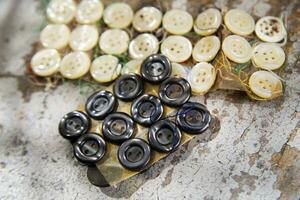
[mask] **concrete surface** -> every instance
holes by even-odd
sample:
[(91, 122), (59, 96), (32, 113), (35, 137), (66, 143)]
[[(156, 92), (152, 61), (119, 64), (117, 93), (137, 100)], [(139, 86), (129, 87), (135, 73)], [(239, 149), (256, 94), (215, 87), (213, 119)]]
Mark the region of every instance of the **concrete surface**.
[[(283, 11), (287, 11), (289, 28), (288, 59), (285, 78), (287, 85), (284, 98), (268, 102), (255, 102), (250, 100), (242, 93), (218, 91), (202, 97), (198, 97), (200, 101), (205, 101), (212, 112), (221, 119), (221, 127), (215, 139), (207, 143), (200, 143), (194, 140), (145, 172), (115, 187), (105, 188), (98, 188), (91, 185), (86, 178), (86, 168), (79, 165), (73, 158), (70, 144), (59, 136), (57, 132), (57, 123), (64, 114), (76, 108), (79, 103), (84, 101), (85, 97), (79, 94), (78, 88), (71, 84), (64, 84), (53, 90), (46, 91), (29, 83), (24, 74), (24, 61), (23, 57), (31, 51), (31, 44), (39, 39), (37, 29), (42, 19), (42, 15), (39, 11), (39, 1), (29, 0), (0, 0), (0, 42), (1, 46), (0, 55), (0, 199), (114, 199), (118, 198), (127, 199), (260, 199), (281, 199), (296, 200), (300, 198), (300, 65), (299, 57), (300, 47), (300, 0), (279, 1), (275, 0), (241, 0), (237, 1), (229, 0), (213, 2), (209, 0), (192, 1), (201, 4), (242, 8), (252, 13), (256, 17), (267, 15), (278, 15)], [(178, 0), (173, 3), (174, 7), (193, 9), (188, 7), (185, 0)]]

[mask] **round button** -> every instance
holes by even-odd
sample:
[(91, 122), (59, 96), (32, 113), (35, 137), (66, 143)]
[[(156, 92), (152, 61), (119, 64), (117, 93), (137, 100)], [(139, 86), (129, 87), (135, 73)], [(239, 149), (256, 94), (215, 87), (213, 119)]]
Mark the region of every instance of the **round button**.
[(224, 22), (227, 28), (233, 33), (239, 35), (248, 35), (252, 33), (254, 31), (255, 27), (255, 23), (253, 17), (244, 11), (242, 10), (236, 9), (232, 9), (227, 12), (224, 17)]
[(114, 54), (118, 55), (123, 53), (127, 51), (129, 43), (129, 38), (128, 34), (124, 31), (119, 29), (107, 29), (100, 37), (99, 46), (102, 51), (107, 54)]
[(172, 63), (172, 72), (171, 76), (174, 77), (187, 79), (188, 73), (184, 66), (183, 66), (180, 64), (176, 63)]
[(170, 78), (166, 80), (160, 85), (159, 92), (159, 96), (162, 102), (167, 105), (173, 107), (177, 107), (182, 105), (188, 101), (191, 95), (191, 88), (189, 82), (182, 78)]
[(154, 7), (149, 7), (144, 7), (137, 11), (134, 16), (132, 24), (135, 30), (136, 30), (139, 32), (151, 32), (155, 30), (160, 26), (162, 19), (162, 15), (161, 11)]
[(111, 92), (101, 90), (103, 91), (100, 91), (96, 92), (89, 97), (86, 103), (85, 108), (86, 111), (88, 115), (92, 118), (96, 120), (102, 120), (108, 115), (113, 112), (117, 109), (118, 104), (117, 100)]
[(206, 130), (209, 126), (211, 120), (211, 116), (209, 112), (205, 106), (199, 103), (193, 102), (188, 102), (181, 107), (177, 113), (176, 119), (176, 123), (182, 131), (186, 132), (190, 134), (200, 134)]
[(143, 61), (144, 60), (131, 60), (128, 62), (122, 67), (121, 74), (140, 74), (140, 71), (141, 65)]
[(120, 29), (128, 27), (131, 23), (133, 18), (133, 14), (134, 14), (132, 9), (128, 4), (124, 3), (114, 3), (110, 5), (104, 10), (104, 13), (103, 18), (105, 23), (111, 28), (120, 28)]
[(52, 0), (47, 7), (47, 11), (46, 9), (48, 19), (54, 23), (57, 23), (66, 24), (72, 21), (75, 16), (76, 12), (76, 6), (73, 0)]
[(157, 97), (150, 95), (143, 95), (138, 98), (134, 100), (131, 106), (131, 115), (136, 122), (140, 124), (145, 126), (149, 126), (160, 119), (162, 117), (163, 111), (163, 107), (161, 101)]
[(144, 92), (144, 88), (142, 80), (140, 76), (139, 75), (131, 74), (127, 74), (123, 75), (116, 80), (113, 89), (114, 93), (116, 97), (124, 101), (130, 101), (138, 97), (139, 96)]
[(101, 19), (103, 13), (104, 7), (101, 1), (97, 0), (84, 0), (80, 2), (77, 8), (76, 17), (77, 22), (83, 24), (88, 24), (95, 23), (99, 20)]
[(230, 35), (224, 39), (222, 46), (222, 49), (225, 55), (231, 60), (237, 63), (245, 63), (249, 61), (251, 59), (252, 55), (252, 50), (251, 46), (247, 40), (240, 36), (234, 35)]
[(40, 51), (39, 51), (32, 57), (31, 62), (31, 67), (34, 73), (39, 76), (43, 76), (43, 77), (52, 75), (58, 71), (60, 66), (61, 58), (57, 50), (53, 49), (45, 49)]
[(103, 124), (102, 128), (102, 132), (105, 138), (106, 138), (110, 141), (116, 143), (121, 143), (131, 138), (133, 135), (135, 127), (135, 123), (134, 122), (128, 114), (120, 112), (116, 112), (109, 115), (105, 118)]
[(141, 170), (145, 168), (146, 167), (150, 160), (151, 154), (151, 150), (147, 142), (143, 140), (138, 138), (134, 138), (126, 141), (119, 147), (118, 152), (118, 159), (122, 166), (126, 168), (126, 169), (135, 170)]
[(70, 37), (70, 30), (66, 25), (62, 24), (49, 24), (43, 29), (40, 35), (40, 41), (43, 46), (47, 48), (51, 48), (59, 50), (64, 48), (68, 45)]
[(219, 10), (212, 8), (210, 8), (199, 14), (196, 19), (194, 25), (194, 31), (198, 34), (204, 36), (210, 35), (216, 32), (220, 26), (222, 22), (222, 16)]
[(141, 66), (141, 74), (143, 78), (144, 79), (152, 83), (159, 83), (166, 79), (171, 75), (172, 71), (172, 69), (171, 64), (169, 60), (166, 56), (158, 54), (155, 54), (150, 56), (144, 60)]
[(131, 58), (136, 59), (143, 59), (153, 54), (155, 54), (158, 52), (159, 48), (159, 43), (157, 39), (154, 35), (146, 33), (138, 35), (135, 39), (134, 39), (130, 42), (129, 47), (129, 54)]
[(193, 25), (193, 17), (187, 12), (182, 10), (174, 9), (173, 10), (167, 11), (164, 16), (163, 19), (162, 23), (165, 30), (170, 33), (173, 34), (178, 35), (182, 35), (187, 33), (192, 29)]
[(81, 162), (87, 164), (94, 164), (102, 159), (106, 152), (106, 144), (102, 137), (96, 133), (87, 133), (79, 138), (74, 144), (74, 156)]
[(161, 47), (161, 53), (166, 56), (173, 62), (183, 62), (189, 59), (192, 53), (192, 45), (190, 41), (186, 38), (182, 36), (169, 36), (162, 42)]
[(198, 62), (208, 62), (214, 59), (220, 49), (221, 45), (219, 38), (215, 36), (206, 36), (208, 37), (204, 37), (198, 41), (194, 47), (192, 55), (194, 60)]
[(97, 45), (98, 39), (98, 32), (95, 26), (89, 25), (82, 25), (77, 27), (72, 31), (70, 39), (70, 47), (75, 51), (88, 51), (92, 49)]

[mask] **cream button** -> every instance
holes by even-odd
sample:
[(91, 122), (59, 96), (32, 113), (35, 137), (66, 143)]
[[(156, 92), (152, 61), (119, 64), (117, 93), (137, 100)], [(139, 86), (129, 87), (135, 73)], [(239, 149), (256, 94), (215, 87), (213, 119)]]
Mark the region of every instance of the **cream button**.
[(135, 30), (136, 30), (139, 32), (151, 32), (155, 30), (160, 26), (162, 19), (162, 15), (161, 11), (154, 7), (143, 7), (135, 13), (132, 24)]
[(49, 24), (43, 29), (40, 35), (40, 41), (43, 46), (47, 48), (51, 48), (60, 50), (61, 49), (65, 48), (68, 45), (70, 37), (70, 30), (66, 25), (62, 24)]
[(76, 5), (73, 0), (51, 0), (49, 4), (46, 11), (48, 19), (54, 23), (61, 23), (66, 24), (72, 21), (75, 16), (76, 12)]
[(212, 8), (210, 8), (199, 14), (196, 19), (194, 25), (194, 31), (198, 34), (204, 36), (210, 35), (216, 32), (220, 26), (222, 22), (222, 16), (219, 10)]
[(70, 47), (75, 51), (88, 51), (92, 49), (97, 45), (99, 34), (95, 26), (89, 25), (82, 25), (77, 27), (72, 31), (70, 41)]
[(215, 36), (207, 36), (205, 37), (204, 37), (197, 42), (193, 50), (193, 51), (192, 55), (194, 60), (200, 62), (208, 62), (214, 59), (220, 49), (220, 45), (221, 46), (219, 38)]
[(128, 62), (122, 67), (121, 74), (131, 74), (129, 73), (136, 74), (140, 74), (140, 71), (141, 65), (143, 61), (144, 60), (131, 60)]
[(135, 39), (134, 39), (130, 42), (129, 47), (129, 54), (131, 58), (136, 59), (143, 59), (149, 56), (158, 52), (159, 48), (159, 43), (157, 39), (154, 35), (146, 33), (138, 35)]
[(104, 7), (101, 1), (97, 0), (82, 0), (79, 4), (77, 8), (76, 17), (77, 22), (83, 24), (88, 24), (95, 23), (99, 20), (101, 19), (103, 13)]
[(242, 10), (236, 9), (232, 9), (227, 12), (224, 17), (224, 22), (227, 28), (233, 33), (239, 35), (247, 35), (251, 34), (254, 30), (255, 26), (255, 23), (253, 17), (244, 11)]
[(186, 38), (182, 36), (170, 36), (166, 38), (161, 45), (161, 53), (168, 57), (172, 62), (183, 62), (189, 59), (192, 53), (192, 45), (190, 41)]
[(87, 53), (83, 52), (71, 52), (64, 57), (61, 62), (60, 73), (61, 73), (63, 77), (70, 79), (77, 79), (85, 75), (89, 70), (91, 63), (90, 57), (89, 57)]
[(163, 21), (162, 21), (164, 29), (168, 32), (172, 34), (178, 35), (182, 35), (187, 33), (192, 29), (193, 25), (193, 19), (191, 15), (187, 12), (182, 10), (174, 9), (172, 10), (171, 10), (164, 14)]
[(172, 66), (172, 72), (171, 76), (179, 78), (182, 78), (187, 79), (188, 75), (188, 73), (186, 69), (181, 64), (177, 63), (174, 63), (173, 61)]
[(129, 38), (128, 34), (124, 31), (119, 29), (109, 29), (102, 33), (102, 35), (100, 37), (99, 45), (101, 50), (107, 54), (116, 54), (118, 55), (123, 53), (127, 51), (129, 43)]
[(39, 76), (49, 76), (57, 72), (60, 66), (60, 63), (61, 59), (59, 54), (57, 50), (53, 49), (43, 49), (45, 50), (38, 51), (32, 58), (31, 63), (31, 67), (34, 73)]
[(133, 14), (134, 14), (132, 9), (128, 4), (124, 3), (114, 3), (110, 5), (104, 10), (104, 13), (103, 18), (105, 23), (111, 28), (120, 28), (120, 29), (128, 27), (131, 23), (133, 18)]

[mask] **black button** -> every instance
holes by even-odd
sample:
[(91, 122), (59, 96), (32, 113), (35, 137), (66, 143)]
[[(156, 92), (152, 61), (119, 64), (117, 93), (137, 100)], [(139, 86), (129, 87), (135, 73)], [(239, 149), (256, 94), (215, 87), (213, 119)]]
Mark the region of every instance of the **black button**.
[(151, 155), (151, 150), (148, 144), (143, 140), (138, 138), (134, 138), (126, 141), (119, 147), (118, 152), (118, 157), (119, 161), (122, 165), (124, 167), (128, 169), (134, 170), (138, 170), (142, 169), (149, 163)]
[(67, 139), (72, 140), (76, 139), (82, 135), (88, 132), (91, 126), (91, 122), (89, 118), (85, 113), (78, 111), (72, 111), (64, 116), (60, 121), (59, 126), (59, 132), (63, 137)]
[(116, 112), (109, 115), (105, 118), (102, 127), (102, 132), (105, 138), (107, 138), (109, 141), (117, 143), (121, 143), (131, 138), (134, 132), (135, 127), (135, 123), (134, 122), (128, 114), (120, 112)]
[(199, 103), (193, 102), (188, 102), (181, 107), (177, 113), (176, 122), (179, 127), (181, 130), (191, 134), (199, 134), (205, 131), (209, 126), (209, 124), (211, 120), (211, 116), (209, 112), (205, 106)]
[(149, 126), (157, 121), (162, 117), (163, 111), (163, 107), (161, 101), (157, 97), (150, 95), (143, 95), (134, 101), (131, 106), (131, 115), (134, 120), (138, 123), (145, 126)]
[(149, 82), (154, 83), (159, 83), (170, 77), (172, 70), (171, 63), (167, 57), (163, 55), (159, 54), (155, 54), (146, 58), (143, 62), (141, 66), (141, 74), (143, 78)]
[(178, 127), (174, 123), (169, 120), (160, 120), (150, 127), (149, 131), (148, 132), (148, 140), (151, 147), (156, 150), (160, 152), (169, 152), (173, 151), (179, 146), (181, 139), (181, 132)]
[(141, 77), (137, 75), (133, 74), (125, 74), (118, 78), (115, 83), (113, 88), (115, 96), (120, 99), (124, 101), (129, 101), (134, 99), (142, 94), (144, 90), (143, 83)]
[(106, 151), (106, 144), (102, 137), (99, 134), (95, 133), (87, 133), (79, 138), (74, 144), (74, 154), (75, 156), (80, 162), (88, 164), (93, 164), (101, 160), (104, 155)]
[(160, 86), (159, 91), (159, 96), (162, 102), (167, 105), (173, 107), (177, 107), (182, 105), (188, 101), (191, 95), (191, 88), (189, 83), (183, 78), (169, 78), (163, 82)]
[(86, 104), (86, 111), (88, 115), (92, 118), (97, 120), (101, 120), (103, 119), (109, 114), (116, 110), (118, 105), (117, 99), (115, 97), (111, 92), (107, 91), (98, 91), (90, 96), (87, 101)]

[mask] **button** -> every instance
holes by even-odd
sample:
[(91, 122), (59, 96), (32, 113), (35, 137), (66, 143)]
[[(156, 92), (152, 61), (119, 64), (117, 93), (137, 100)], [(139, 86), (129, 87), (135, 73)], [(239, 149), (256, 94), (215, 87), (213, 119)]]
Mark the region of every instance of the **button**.
[(106, 144), (102, 137), (99, 134), (95, 133), (87, 133), (79, 138), (74, 144), (74, 155), (77, 159), (79, 161), (86, 164), (94, 164), (102, 159), (106, 152)]
[(280, 96), (282, 94), (282, 90), (283, 88), (282, 83), (279, 78), (276, 77), (273, 73), (266, 71), (257, 71), (252, 74), (249, 79), (249, 86), (252, 92), (256, 94), (258, 96), (265, 99), (272, 99), (272, 98)]
[(255, 27), (255, 23), (253, 17), (244, 11), (243, 10), (235, 9), (231, 9), (225, 14), (224, 18), (224, 22), (226, 26), (232, 33), (245, 36), (245, 35), (249, 35), (254, 31)]
[(124, 31), (119, 29), (107, 29), (100, 37), (99, 46), (102, 51), (107, 54), (114, 54), (118, 55), (123, 53), (127, 51), (129, 43), (129, 38), (128, 34)]
[(72, 21), (75, 16), (76, 12), (76, 6), (73, 0), (52, 0), (47, 7), (47, 11), (46, 9), (48, 19), (54, 23), (58, 23), (67, 24)]
[(52, 75), (57, 72), (60, 66), (61, 58), (57, 50), (53, 49), (44, 49), (39, 51), (32, 57), (31, 62), (31, 67), (34, 73), (39, 76), (48, 76)]
[(174, 123), (169, 120), (160, 120), (151, 126), (148, 132), (148, 140), (151, 147), (152, 148), (160, 152), (168, 153), (169, 152), (176, 150), (179, 145), (181, 141), (181, 136), (182, 138), (181, 132), (178, 127)]
[(196, 19), (194, 25), (194, 31), (198, 34), (204, 36), (210, 35), (216, 32), (220, 26), (222, 22), (222, 16), (219, 10), (212, 8), (210, 8), (199, 14)]
[(171, 75), (172, 71), (172, 69), (171, 64), (169, 60), (166, 56), (159, 54), (155, 54), (150, 56), (144, 60), (141, 66), (141, 74), (143, 78), (144, 79), (152, 83), (159, 83), (166, 79)]
[(135, 39), (134, 39), (130, 42), (129, 47), (129, 54), (131, 58), (136, 59), (143, 59), (151, 55), (151, 54), (155, 54), (158, 52), (159, 48), (159, 43), (157, 39), (154, 35), (146, 33), (138, 35)]
[(140, 74), (140, 71), (141, 65), (143, 61), (144, 60), (131, 60), (128, 62), (122, 67), (121, 74)]
[(80, 2), (77, 8), (76, 17), (77, 22), (81, 24), (88, 24), (95, 23), (101, 19), (103, 13), (104, 7), (101, 1), (97, 0), (84, 0)]
[(161, 53), (166, 56), (173, 62), (179, 62), (177, 63), (183, 62), (189, 59), (192, 53), (192, 45), (190, 41), (186, 38), (182, 36), (169, 36), (162, 42), (161, 47)]
[(275, 70), (279, 68), (284, 64), (285, 60), (285, 53), (281, 47), (275, 43), (261, 43), (254, 48), (253, 52), (252, 60), (255, 64), (257, 67), (268, 70)]
[(133, 135), (135, 127), (135, 124), (131, 117), (128, 114), (120, 112), (116, 112), (109, 115), (105, 118), (102, 127), (102, 132), (105, 138), (114, 143), (121, 143), (131, 138)]
[(117, 99), (115, 97), (111, 92), (102, 90), (103, 91), (100, 91), (96, 92), (89, 97), (86, 103), (85, 108), (86, 111), (88, 115), (92, 118), (96, 120), (102, 120), (108, 115), (116, 110), (118, 105)]
[(151, 95), (147, 95), (145, 94), (134, 100), (131, 106), (131, 115), (134, 120), (135, 121), (140, 124), (145, 126), (149, 126), (160, 119), (162, 117), (163, 111), (163, 107), (161, 101), (156, 97)]
[(68, 45), (70, 37), (70, 30), (66, 25), (62, 24), (49, 24), (43, 29), (40, 35), (40, 41), (43, 46), (47, 48), (51, 48), (59, 50), (64, 48)]
[(144, 88), (142, 80), (140, 76), (139, 75), (131, 74), (126, 74), (124, 75), (123, 75), (116, 80), (113, 89), (114, 93), (116, 97), (124, 101), (130, 101), (136, 98), (142, 94), (143, 94), (144, 90)]
[(263, 17), (258, 20), (255, 27), (255, 32), (258, 38), (266, 42), (278, 42), (282, 40), (286, 37), (287, 33), (282, 21), (280, 18), (271, 16), (265, 16), (267, 17)]
[(247, 40), (240, 36), (234, 35), (230, 35), (224, 39), (222, 46), (222, 49), (225, 55), (231, 60), (237, 63), (245, 63), (249, 61), (251, 59), (252, 55), (252, 50), (251, 46)]
[(189, 73), (188, 80), (191, 86), (192, 90), (193, 93), (198, 94), (203, 94), (207, 93), (214, 84), (214, 83), (216, 79), (216, 72), (215, 67), (210, 64), (205, 62), (201, 62), (201, 63), (196, 64)]
[(163, 24), (164, 29), (168, 32), (172, 34), (178, 35), (182, 35), (187, 33), (192, 29), (193, 25), (193, 18), (188, 12), (181, 10), (176, 9), (172, 9), (172, 10), (166, 12), (163, 18), (162, 24)]
[(198, 41), (194, 47), (192, 55), (194, 60), (198, 62), (208, 62), (214, 59), (220, 49), (221, 44), (219, 38), (215, 36), (206, 36), (208, 37), (204, 37)]
[(87, 115), (85, 113), (78, 111), (72, 111), (64, 116), (60, 121), (59, 126), (59, 133), (66, 139), (72, 140), (76, 139), (89, 131), (91, 126), (91, 122)]
[(180, 65), (182, 64), (174, 63), (173, 61), (172, 66), (172, 72), (171, 76), (174, 77), (187, 79), (188, 73), (184, 66)]
[(104, 10), (104, 13), (103, 18), (105, 23), (111, 28), (120, 28), (120, 29), (128, 27), (131, 23), (133, 18), (133, 14), (134, 14), (132, 9), (128, 4), (124, 3), (114, 3), (110, 5)]
[(151, 150), (147, 142), (142, 139), (136, 138), (125, 141), (119, 148), (118, 151), (118, 159), (122, 166), (127, 169), (134, 170), (141, 170), (145, 168), (149, 162), (150, 160), (151, 154)]
[(110, 55), (102, 55), (94, 60), (91, 66), (90, 71), (91, 75), (96, 82), (105, 83), (110, 82), (116, 79), (120, 74), (122, 66), (119, 62), (118, 58), (114, 56)]
[(68, 54), (62, 59), (60, 70), (60, 74), (61, 73), (63, 77), (70, 79), (77, 79), (85, 75), (89, 70), (91, 63), (90, 57), (89, 57), (87, 53), (81, 52), (72, 52)]
[(174, 78), (174, 77), (166, 80), (160, 85), (159, 90), (159, 96), (162, 102), (167, 105), (173, 107), (177, 107), (182, 105), (188, 101), (191, 95), (191, 88), (189, 82), (182, 78)]
[(95, 26), (89, 25), (82, 25), (77, 27), (72, 31), (70, 39), (70, 47), (75, 51), (88, 51), (94, 48), (97, 44), (99, 35), (97, 30)]
[(176, 123), (182, 131), (186, 132), (190, 134), (200, 134), (206, 130), (209, 126), (211, 120), (211, 116), (209, 112), (205, 106), (199, 103), (195, 102), (188, 102), (181, 107), (177, 113), (176, 119)]
[(155, 30), (160, 26), (162, 19), (162, 15), (161, 11), (154, 7), (149, 7), (144, 7), (137, 11), (134, 16), (132, 24), (135, 30), (136, 30), (139, 32), (151, 32)]

